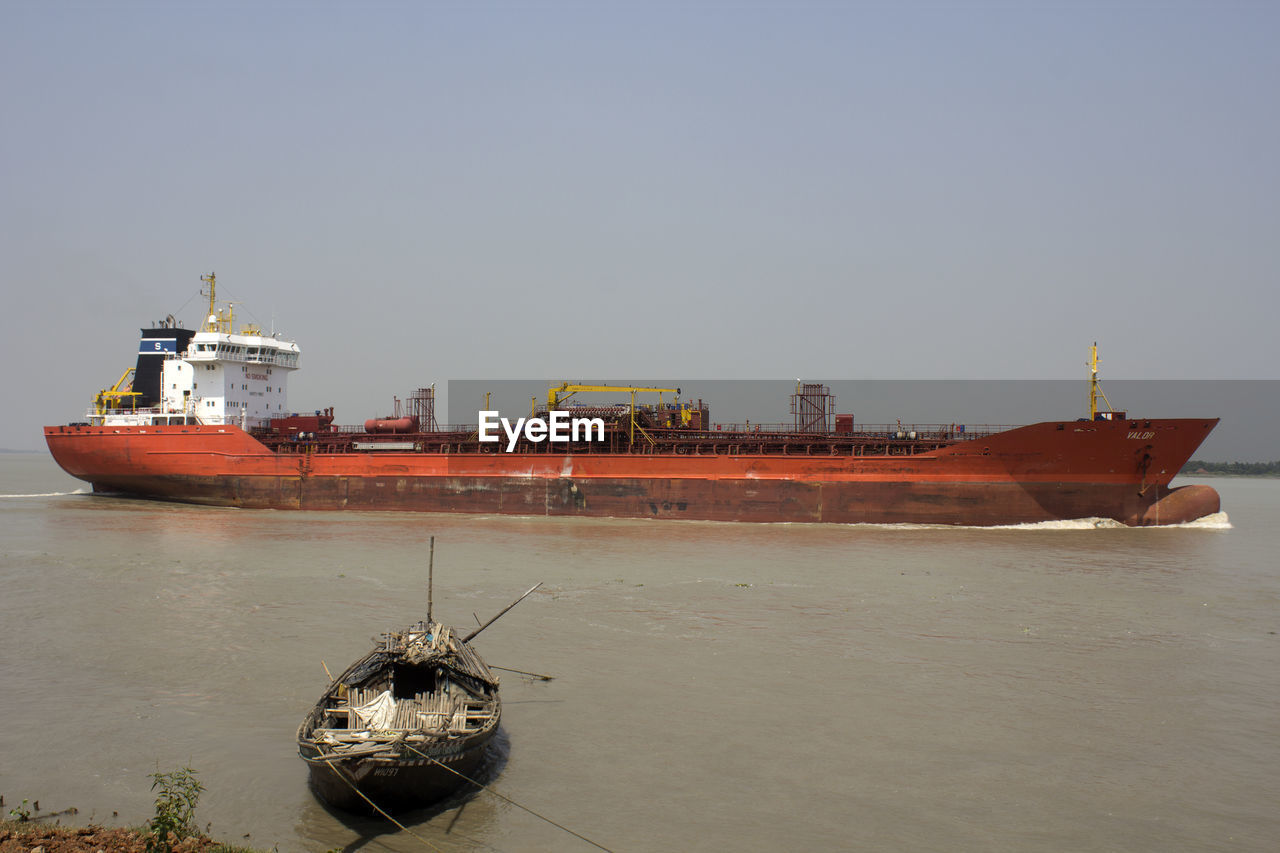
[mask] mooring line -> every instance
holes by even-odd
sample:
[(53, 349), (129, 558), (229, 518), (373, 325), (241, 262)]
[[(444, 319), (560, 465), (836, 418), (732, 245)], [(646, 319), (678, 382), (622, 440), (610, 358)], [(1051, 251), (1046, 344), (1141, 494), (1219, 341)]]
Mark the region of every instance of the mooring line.
[(409, 750), (431, 761), (469, 783), (519, 808), (561, 830), (607, 853), (614, 853), (614, 851), (519, 803), (489, 787), (470, 778), (451, 767), (405, 743), (404, 746)]

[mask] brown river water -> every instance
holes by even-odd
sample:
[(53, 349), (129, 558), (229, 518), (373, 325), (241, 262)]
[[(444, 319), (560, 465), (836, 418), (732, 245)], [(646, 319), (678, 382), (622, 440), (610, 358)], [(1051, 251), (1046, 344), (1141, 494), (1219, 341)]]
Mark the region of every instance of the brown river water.
[[(197, 817), (216, 839), (287, 851), (580, 851), (599, 849), (550, 822), (614, 851), (1081, 851), (1274, 850), (1280, 842), (1280, 480), (1213, 479), (1227, 515), (1179, 529), (1109, 529), (1083, 523), (1004, 529), (738, 524), (397, 514), (242, 511), (123, 500), (85, 494), (43, 454), (0, 454), (0, 788), (6, 811), (28, 798), (47, 812), (76, 807), (63, 823), (141, 824), (153, 813), (149, 774), (189, 764), (205, 785)], [(314, 800), (293, 740), (297, 725), (335, 672), (369, 649), (371, 636), (425, 616), (428, 539), (436, 536), (435, 616), (463, 627), (488, 618), (539, 580), (544, 586), (479, 636), (474, 646), (493, 665), (554, 675), (549, 683), (503, 673), (504, 723), (487, 781), (492, 789), (401, 817), (412, 835), (380, 820), (336, 816)]]

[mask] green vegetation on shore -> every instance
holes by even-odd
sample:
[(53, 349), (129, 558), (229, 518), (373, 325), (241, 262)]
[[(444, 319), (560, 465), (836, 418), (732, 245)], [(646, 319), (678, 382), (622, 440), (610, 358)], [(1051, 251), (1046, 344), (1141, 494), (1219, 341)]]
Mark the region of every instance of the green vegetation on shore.
[[(157, 791), (154, 816), (144, 827), (128, 828), (93, 825), (71, 828), (43, 823), (38, 801), (30, 803), (25, 798), (21, 804), (8, 810), (8, 820), (0, 820), (0, 852), (38, 850), (58, 851), (62, 853), (100, 853), (107, 850), (116, 853), (259, 853), (251, 848), (235, 847), (216, 842), (200, 831), (195, 821), (195, 811), (204, 786), (197, 780), (195, 771), (187, 766), (170, 772), (151, 774), (153, 791)], [(47, 819), (78, 812), (73, 808), (43, 816)]]
[(1269, 462), (1206, 462), (1192, 459), (1182, 469), (1183, 475), (1195, 475), (1200, 474), (1234, 476), (1280, 476), (1280, 460)]

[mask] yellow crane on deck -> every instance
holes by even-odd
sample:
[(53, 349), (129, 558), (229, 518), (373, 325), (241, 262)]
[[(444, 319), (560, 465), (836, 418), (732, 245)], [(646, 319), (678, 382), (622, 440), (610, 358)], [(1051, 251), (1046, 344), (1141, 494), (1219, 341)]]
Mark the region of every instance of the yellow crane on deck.
[[(638, 427), (643, 435), (652, 445), (653, 439), (636, 423), (635, 412), (635, 397), (637, 393), (655, 393), (659, 394), (658, 405), (662, 406), (662, 394), (669, 393), (676, 394), (675, 403), (679, 408), (682, 425), (687, 425), (691, 418), (687, 406), (680, 406), (678, 396), (682, 390), (678, 388), (662, 388), (638, 386), (622, 386), (577, 384), (565, 382), (560, 385), (549, 389), (547, 395), (547, 411), (555, 409), (577, 393), (628, 393), (630, 397), (629, 420), (629, 443), (634, 443), (634, 432)], [(536, 410), (537, 400), (535, 396), (531, 401), (531, 418)]]
[(133, 366), (125, 371), (117, 382), (112, 388), (99, 391), (94, 400), (95, 412), (99, 415), (106, 414), (109, 410), (121, 408), (120, 402), (127, 398), (136, 406), (136, 398), (142, 394), (132, 390), (132, 380), (135, 370)]

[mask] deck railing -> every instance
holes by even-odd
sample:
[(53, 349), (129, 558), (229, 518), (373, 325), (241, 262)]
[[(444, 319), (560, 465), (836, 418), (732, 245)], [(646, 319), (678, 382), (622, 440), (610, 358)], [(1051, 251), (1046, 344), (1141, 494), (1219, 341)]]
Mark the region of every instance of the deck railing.
[[(974, 424), (855, 424), (852, 432), (799, 432), (791, 423), (712, 423), (708, 429), (696, 430), (685, 428), (674, 430), (675, 433), (706, 438), (714, 438), (722, 434), (736, 434), (809, 437), (826, 439), (843, 437), (864, 438), (901, 439), (963, 440), (983, 437), (1013, 429), (1020, 425)], [(470, 423), (440, 425), (438, 433), (471, 434), (477, 433), (477, 423)], [(341, 434), (367, 434), (364, 425), (334, 425), (330, 431)], [(663, 430), (663, 435), (672, 436), (673, 430)], [(616, 427), (625, 430), (626, 425), (623, 421)]]

